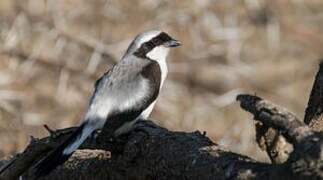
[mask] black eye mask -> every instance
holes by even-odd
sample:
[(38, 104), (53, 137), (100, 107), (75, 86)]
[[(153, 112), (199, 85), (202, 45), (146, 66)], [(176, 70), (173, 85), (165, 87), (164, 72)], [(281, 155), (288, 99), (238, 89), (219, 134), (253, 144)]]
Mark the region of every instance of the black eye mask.
[(172, 40), (173, 40), (169, 35), (163, 32), (149, 41), (146, 42), (142, 44), (138, 50), (133, 54), (137, 56), (137, 57), (146, 58), (146, 54), (150, 52), (150, 51), (156, 47), (161, 45)]

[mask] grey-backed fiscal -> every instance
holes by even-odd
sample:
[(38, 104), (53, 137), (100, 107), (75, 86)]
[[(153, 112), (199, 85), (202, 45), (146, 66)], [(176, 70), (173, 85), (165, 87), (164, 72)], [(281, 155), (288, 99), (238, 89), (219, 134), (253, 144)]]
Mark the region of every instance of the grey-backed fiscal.
[(168, 72), (167, 68), (166, 59), (170, 49), (175, 47), (180, 46), (180, 42), (176, 40), (166, 33), (161, 31), (154, 30), (142, 33), (136, 36), (129, 46), (126, 52), (119, 62), (110, 69), (100, 78), (95, 82), (95, 89), (84, 117), (79, 127), (61, 144), (53, 150), (38, 163), (35, 168), (35, 177), (45, 176), (59, 165), (64, 163), (73, 153), (94, 131), (113, 124), (113, 132), (114, 136), (118, 136), (131, 130), (138, 119), (147, 119), (151, 113), (153, 109)]

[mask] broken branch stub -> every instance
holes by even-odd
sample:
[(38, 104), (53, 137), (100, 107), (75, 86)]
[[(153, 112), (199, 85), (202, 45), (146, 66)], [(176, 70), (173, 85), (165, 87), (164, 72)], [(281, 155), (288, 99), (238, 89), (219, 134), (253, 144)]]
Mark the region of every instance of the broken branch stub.
[(322, 114), (323, 110), (323, 61), (322, 59), (319, 68), (319, 70), (316, 75), (313, 85), (312, 89), (308, 103), (305, 113), (304, 120), (304, 122), (310, 126), (313, 130), (318, 131), (322, 131), (323, 129), (323, 118)]
[(295, 144), (299, 143), (306, 137), (311, 135), (312, 131), (293, 114), (289, 112), (283, 108), (273, 104), (268, 101), (262, 99), (262, 98), (255, 96), (246, 94), (242, 94), (237, 96), (237, 100), (240, 101), (240, 106), (245, 110), (250, 112), (254, 115), (254, 119), (261, 122), (265, 125), (269, 127), (273, 127), (275, 129), (279, 131), (286, 137), (288, 141), (295, 145)]

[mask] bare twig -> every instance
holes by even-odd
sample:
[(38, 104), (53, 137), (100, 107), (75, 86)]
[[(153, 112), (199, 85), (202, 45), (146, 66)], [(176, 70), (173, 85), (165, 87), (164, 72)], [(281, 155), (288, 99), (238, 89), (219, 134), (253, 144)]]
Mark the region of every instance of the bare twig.
[(93, 38), (86, 36), (79, 36), (81, 35), (76, 36), (66, 30), (62, 29), (56, 29), (59, 33), (60, 36), (63, 36), (69, 40), (78, 44), (86, 48), (92, 52), (97, 52), (102, 55), (105, 59), (110, 61), (113, 63), (117, 63), (117, 62), (116, 58), (112, 55), (110, 48), (109, 48), (104, 44)]
[[(76, 75), (82, 74), (88, 76), (93, 79), (97, 79), (97, 75), (94, 73), (90, 74), (84, 73), (84, 71), (75, 67), (71, 66), (67, 66), (63, 64), (59, 63), (59, 61), (57, 60), (53, 60), (48, 57), (37, 56), (39, 57), (35, 57), (35, 62), (50, 69), (54, 68), (55, 69), (59, 70), (63, 68), (72, 73), (73, 74), (78, 74)], [(18, 58), (18, 60), (23, 61), (27, 60), (30, 55), (28, 53), (21, 50), (15, 49), (0, 49), (0, 53), (4, 54)]]
[(55, 131), (50, 128), (49, 128), (47, 124), (44, 124), (43, 127), (48, 131), (51, 136)]

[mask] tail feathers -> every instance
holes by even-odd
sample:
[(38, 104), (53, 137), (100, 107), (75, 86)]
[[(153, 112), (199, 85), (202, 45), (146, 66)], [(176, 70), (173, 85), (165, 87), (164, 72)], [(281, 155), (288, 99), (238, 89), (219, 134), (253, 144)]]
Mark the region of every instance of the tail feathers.
[(86, 127), (86, 124), (82, 124), (78, 129), (59, 146), (48, 154), (45, 158), (40, 161), (35, 167), (35, 176), (36, 178), (47, 175), (48, 174), (54, 169), (58, 166), (64, 163), (73, 153), (86, 139), (93, 131), (88, 127)]

